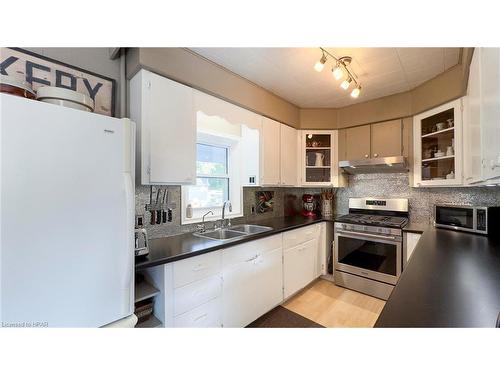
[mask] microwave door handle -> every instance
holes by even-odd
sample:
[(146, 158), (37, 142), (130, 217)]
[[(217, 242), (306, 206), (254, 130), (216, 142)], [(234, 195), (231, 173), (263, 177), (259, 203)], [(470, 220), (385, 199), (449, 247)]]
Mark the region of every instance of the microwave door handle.
[(361, 236), (378, 239), (383, 239), (396, 240), (396, 237), (394, 236), (388, 236), (380, 235), (365, 233), (356, 232), (350, 231), (338, 230), (337, 232), (340, 234), (345, 234), (352, 235)]

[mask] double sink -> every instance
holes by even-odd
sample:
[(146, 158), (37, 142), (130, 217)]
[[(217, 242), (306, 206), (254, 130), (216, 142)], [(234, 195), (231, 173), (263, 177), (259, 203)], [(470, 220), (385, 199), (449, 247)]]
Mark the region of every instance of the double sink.
[(203, 232), (201, 233), (199, 232), (193, 233), (193, 235), (202, 238), (220, 241), (228, 241), (240, 239), (252, 235), (262, 233), (273, 230), (272, 227), (258, 225), (244, 224), (240, 224), (242, 225), (237, 225), (226, 228)]

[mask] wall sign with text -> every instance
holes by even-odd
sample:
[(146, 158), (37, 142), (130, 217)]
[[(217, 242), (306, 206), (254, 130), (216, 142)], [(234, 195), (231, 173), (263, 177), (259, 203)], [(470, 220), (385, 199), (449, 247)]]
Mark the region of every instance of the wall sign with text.
[(111, 116), (115, 115), (115, 80), (110, 78), (81, 69), (19, 48), (6, 48), (2, 47), (0, 50), (0, 74), (14, 77), (32, 84), (35, 91), (41, 86), (53, 86), (67, 88), (89, 96), (95, 101), (95, 113)]

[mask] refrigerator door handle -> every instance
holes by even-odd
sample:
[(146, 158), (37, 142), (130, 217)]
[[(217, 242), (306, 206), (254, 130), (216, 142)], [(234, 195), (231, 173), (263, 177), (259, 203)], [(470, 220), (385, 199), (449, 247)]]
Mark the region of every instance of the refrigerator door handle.
[(130, 311), (133, 311), (133, 302), (134, 298), (133, 295), (134, 291), (133, 284), (134, 267), (135, 255), (134, 232), (135, 211), (133, 179), (131, 173), (125, 172), (124, 177), (125, 196), (127, 217), (126, 218), (126, 222), (128, 230), (126, 243), (127, 259), (128, 260), (127, 267), (129, 271), (127, 274), (126, 285), (130, 290), (130, 298), (129, 305)]

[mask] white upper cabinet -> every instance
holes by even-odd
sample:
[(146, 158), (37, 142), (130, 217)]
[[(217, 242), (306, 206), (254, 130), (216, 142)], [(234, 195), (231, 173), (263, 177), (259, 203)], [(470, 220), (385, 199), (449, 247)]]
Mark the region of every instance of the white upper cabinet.
[(463, 140), (464, 158), (464, 185), (498, 183), (500, 176), (500, 147), (498, 147), (498, 140), (500, 136), (500, 48), (475, 48), (470, 68), (467, 92), (467, 96), (464, 101), (464, 136)]
[(417, 115), (414, 118), (414, 185), (418, 187), (457, 186), (462, 185), (463, 180), (462, 163), (462, 99), (458, 99)]
[(137, 176), (141, 184), (172, 184), (179, 185), (196, 183), (196, 125), (195, 112), (193, 106), (193, 92), (191, 88), (145, 70), (141, 70), (130, 80), (130, 118), (137, 123), (137, 156), (136, 160)]
[(500, 131), (500, 48), (476, 48), (474, 54), (479, 50), (480, 70), (480, 114), (481, 132), (482, 154), (482, 162), (483, 180), (489, 180), (500, 177), (500, 149), (499, 145)]
[(464, 140), (463, 149), (464, 155), (463, 159), (464, 173), (464, 184), (473, 184), (482, 181), (482, 150), (480, 114), (481, 108), (481, 100), (480, 61), (481, 48), (476, 48), (471, 62), (469, 76), (467, 92), (467, 96), (464, 100), (464, 113), (463, 130)]
[(274, 186), (280, 184), (280, 128), (281, 124), (278, 122), (265, 117), (262, 117), (262, 135), (260, 159), (260, 185), (264, 186), (267, 185)]
[(286, 125), (281, 124), (280, 129), (280, 184), (286, 186), (297, 186), (297, 164), (298, 160), (297, 155), (297, 143), (298, 131), (295, 129)]
[(338, 148), (338, 131), (325, 131), (303, 130), (300, 135), (300, 153), (301, 157), (299, 162), (301, 186), (335, 186), (333, 187), (345, 186), (345, 180), (338, 167), (338, 157), (339, 153)]

